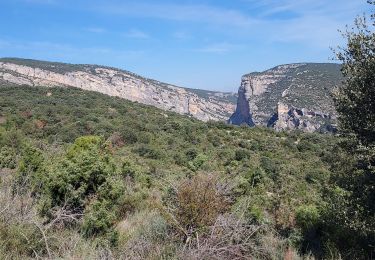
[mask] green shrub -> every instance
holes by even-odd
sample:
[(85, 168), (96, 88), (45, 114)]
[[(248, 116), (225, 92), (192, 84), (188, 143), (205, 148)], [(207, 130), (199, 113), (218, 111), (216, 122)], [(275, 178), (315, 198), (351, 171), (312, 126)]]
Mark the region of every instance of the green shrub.
[(198, 154), (193, 160), (188, 162), (188, 168), (193, 171), (198, 171), (208, 159), (208, 157), (206, 155), (202, 154)]
[(238, 149), (237, 151), (236, 149), (235, 156), (235, 160), (239, 161), (243, 161), (242, 160), (250, 158), (250, 152), (248, 150), (244, 149)]
[(175, 153), (173, 156), (173, 157), (175, 164), (179, 165), (180, 166), (186, 166), (188, 162), (187, 157), (180, 153)]
[(208, 139), (212, 144), (215, 147), (219, 147), (221, 144), (221, 138), (218, 136), (213, 134), (209, 134), (207, 138), (208, 138)]
[(113, 211), (113, 206), (111, 201), (102, 200), (100, 201), (96, 201), (92, 203), (86, 208), (81, 229), (84, 236), (87, 237), (91, 237), (105, 234), (110, 231), (112, 227), (117, 219), (116, 211)]
[(196, 149), (192, 148), (192, 149), (187, 150), (185, 154), (186, 154), (187, 159), (190, 161), (194, 160), (197, 156), (198, 155), (198, 151)]
[(264, 217), (264, 213), (262, 209), (256, 206), (252, 206), (249, 210), (249, 215), (250, 219), (252, 219), (257, 223), (261, 223), (263, 221)]
[(6, 168), (15, 169), (16, 167), (16, 160), (17, 162), (16, 155), (17, 157), (15, 150), (7, 146), (3, 146), (5, 147), (0, 148), (0, 168)]
[(68, 150), (65, 156), (45, 169), (46, 175), (41, 196), (41, 213), (46, 216), (52, 214), (51, 210), (57, 207), (63, 207), (73, 213), (80, 214), (85, 214), (83, 225), (83, 233), (87, 236), (102, 234), (111, 227), (117, 213), (116, 209), (121, 202), (121, 198), (124, 193), (125, 189), (116, 171), (116, 167), (109, 152), (107, 151), (101, 138), (94, 136), (85, 136), (77, 139), (73, 145)]
[(254, 168), (256, 169), (247, 170), (242, 173), (241, 174), (235, 190), (237, 194), (237, 195), (241, 195), (248, 194), (251, 190), (255, 188), (263, 182), (266, 176), (264, 172), (261, 168)]
[(138, 148), (134, 149), (134, 151), (138, 153), (140, 156), (151, 159), (161, 159), (165, 156), (163, 152), (158, 149), (155, 148), (148, 145), (142, 145)]
[(320, 213), (317, 207), (313, 205), (303, 205), (298, 208), (296, 212), (296, 221), (297, 225), (303, 229), (304, 231), (308, 231), (314, 228), (316, 228), (319, 223), (320, 219)]
[(26, 144), (22, 150), (22, 157), (19, 163), (17, 170), (14, 186), (14, 191), (23, 193), (30, 188), (34, 191), (38, 190), (42, 181), (43, 176), (40, 174), (43, 166), (44, 160), (42, 151), (36, 148), (29, 144)]
[(0, 134), (0, 146), (8, 146), (19, 151), (21, 148), (24, 141), (24, 137), (23, 133), (15, 128), (11, 128), (7, 131), (1, 131)]
[[(125, 143), (129, 144), (133, 144), (137, 142), (138, 141), (138, 137), (137, 135), (132, 129), (128, 128), (124, 128), (120, 130), (121, 135)], [(142, 141), (144, 142), (142, 143), (148, 143), (146, 142)], [(142, 138), (141, 140), (143, 140)]]
[(265, 171), (271, 178), (275, 179), (277, 175), (279, 172), (279, 167), (277, 163), (275, 161), (268, 157), (264, 156), (262, 156), (260, 160), (261, 167), (265, 170)]

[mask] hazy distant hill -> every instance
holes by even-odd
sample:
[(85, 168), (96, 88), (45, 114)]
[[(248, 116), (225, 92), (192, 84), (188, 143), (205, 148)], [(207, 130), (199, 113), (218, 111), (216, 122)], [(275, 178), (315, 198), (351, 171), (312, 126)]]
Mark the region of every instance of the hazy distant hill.
[(127, 71), (109, 67), (94, 65), (79, 65), (33, 60), (10, 58), (0, 59), (0, 82), (12, 83), (16, 85), (73, 87), (100, 92), (108, 95), (115, 96), (157, 107), (162, 109), (192, 116), (203, 121), (214, 120), (227, 120), (235, 110), (236, 94), (183, 88), (143, 77)]
[(336, 121), (336, 115), (331, 96), (333, 89), (341, 84), (342, 78), (340, 70), (341, 65), (337, 64), (321, 63), (302, 63), (296, 64), (281, 65), (266, 71), (247, 74), (242, 77), (236, 111), (231, 117), (229, 121), (230, 123), (239, 125), (244, 123), (252, 126), (259, 125), (273, 127), (277, 129), (299, 129), (311, 132), (319, 130), (326, 131), (330, 131), (334, 129), (334, 125)]

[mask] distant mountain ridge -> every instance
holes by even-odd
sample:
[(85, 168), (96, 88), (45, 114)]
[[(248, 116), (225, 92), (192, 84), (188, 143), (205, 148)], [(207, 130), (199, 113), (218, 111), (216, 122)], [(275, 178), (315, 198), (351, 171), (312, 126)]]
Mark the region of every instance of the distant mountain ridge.
[(131, 72), (106, 66), (79, 64), (70, 64), (26, 59), (10, 58), (0, 58), (0, 82), (9, 83), (16, 85), (41, 86), (54, 87), (52, 86), (69, 87), (73, 87), (95, 91), (112, 96), (117, 96), (129, 100), (153, 106), (169, 111), (192, 116), (203, 121), (214, 120), (226, 121), (235, 109), (236, 93), (228, 93), (184, 88), (143, 77)]
[(106, 66), (79, 64), (72, 64), (13, 58), (0, 58), (0, 83), (17, 85), (59, 87), (72, 87), (99, 92), (105, 94), (156, 107), (165, 110), (191, 116), (203, 121), (227, 121), (232, 124), (241, 125), (272, 127), (277, 130), (290, 130), (299, 129), (307, 132), (322, 131), (335, 131), (336, 123), (336, 113), (331, 96), (333, 90), (342, 83), (341, 65), (329, 63), (301, 63), (281, 65), (262, 72), (253, 72), (242, 76), (241, 83), (238, 94), (178, 87), (174, 85), (143, 77), (131, 72)]
[(342, 80), (342, 76), (340, 70), (342, 65), (329, 63), (299, 63), (291, 64), (281, 65), (265, 71), (246, 74), (241, 78), (241, 85), (238, 92), (238, 97), (236, 111), (229, 119), (229, 123), (239, 125), (243, 124), (272, 127), (278, 130), (289, 130), (298, 129), (309, 132), (320, 131), (334, 131), (336, 122), (336, 113), (331, 95), (334, 88), (340, 86)]

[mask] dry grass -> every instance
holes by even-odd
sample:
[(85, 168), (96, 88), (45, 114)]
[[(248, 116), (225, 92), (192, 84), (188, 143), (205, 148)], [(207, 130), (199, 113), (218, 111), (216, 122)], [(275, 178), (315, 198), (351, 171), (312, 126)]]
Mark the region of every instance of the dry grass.
[[(213, 225), (209, 227), (208, 231), (200, 237), (196, 236), (180, 253), (182, 259), (282, 259), (278, 257), (283, 253), (285, 246), (285, 242), (268, 230), (263, 226), (250, 224), (242, 220), (237, 218), (231, 214), (226, 214), (218, 217)], [(267, 239), (262, 239), (266, 237), (267, 235)], [(267, 243), (262, 243), (267, 241)]]

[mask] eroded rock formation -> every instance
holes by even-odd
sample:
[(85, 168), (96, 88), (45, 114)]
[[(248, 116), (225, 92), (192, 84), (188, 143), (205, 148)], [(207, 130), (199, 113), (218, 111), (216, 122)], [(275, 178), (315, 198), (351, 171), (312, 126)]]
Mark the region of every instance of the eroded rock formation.
[(301, 63), (299, 64), (282, 65), (261, 73), (251, 73), (243, 76), (238, 93), (237, 107), (235, 113), (230, 117), (229, 122), (236, 125), (247, 124), (251, 126), (257, 125), (262, 126), (272, 127), (278, 130), (286, 130), (299, 129), (307, 132), (322, 131), (335, 131), (336, 115), (331, 96), (332, 89), (341, 84), (340, 64), (309, 64)]

